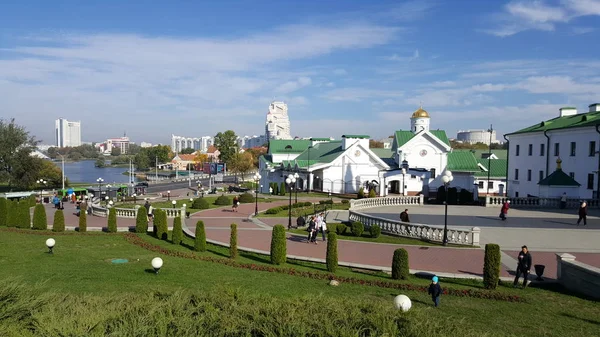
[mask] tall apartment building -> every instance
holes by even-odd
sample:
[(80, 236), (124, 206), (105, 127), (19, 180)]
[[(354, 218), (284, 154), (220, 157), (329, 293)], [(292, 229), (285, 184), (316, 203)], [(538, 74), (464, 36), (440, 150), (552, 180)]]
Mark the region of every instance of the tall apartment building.
[(270, 106), (266, 117), (265, 132), (267, 139), (278, 139), (287, 140), (292, 139), (291, 135), (290, 126), (290, 122), (288, 114), (288, 109), (287, 105), (283, 102), (272, 102)]
[(56, 146), (60, 148), (65, 147), (76, 147), (81, 145), (81, 122), (79, 121), (77, 122), (69, 121), (63, 118), (60, 118), (55, 121), (55, 130)]

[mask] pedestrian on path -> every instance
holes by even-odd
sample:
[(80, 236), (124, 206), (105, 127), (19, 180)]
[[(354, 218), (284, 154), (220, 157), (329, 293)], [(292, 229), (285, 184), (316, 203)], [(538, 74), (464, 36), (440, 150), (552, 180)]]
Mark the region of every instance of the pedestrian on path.
[(307, 229), (308, 235), (307, 239), (307, 243), (310, 243), (312, 240), (313, 231), (315, 230), (315, 217), (313, 216), (311, 216), (309, 220), (309, 223)]
[(315, 227), (312, 233), (311, 243), (312, 242), (315, 244), (317, 244), (317, 239), (316, 241), (317, 234), (321, 231), (322, 225), (322, 220), (319, 220), (319, 217), (316, 217), (315, 222)]
[(317, 218), (317, 227), (320, 232), (321, 232), (323, 241), (326, 241), (326, 232), (327, 228), (326, 226), (324, 213), (322, 211)]
[(438, 281), (439, 281), (438, 277), (434, 276), (428, 290), (428, 294), (430, 294), (435, 307), (438, 307), (440, 303), (440, 297), (442, 293), (442, 289)]
[(560, 202), (560, 207), (561, 209), (565, 209), (566, 208), (567, 200), (567, 196), (565, 191), (561, 197)]
[(506, 220), (506, 217), (508, 213), (508, 211), (510, 207), (510, 200), (507, 200), (503, 205), (501, 209), (500, 215), (499, 216), (503, 221)]
[(400, 218), (401, 222), (409, 223), (410, 222), (408, 213), (408, 209), (405, 209), (404, 211), (400, 213)]
[(581, 205), (580, 205), (578, 214), (579, 216), (577, 223), (578, 226), (583, 219), (584, 226), (587, 225), (587, 203), (584, 201), (582, 201)]
[(239, 205), (239, 199), (237, 195), (233, 198), (233, 203), (232, 210), (235, 212), (239, 211), (237, 209)]
[(527, 279), (530, 272), (530, 268), (532, 264), (532, 258), (530, 254), (526, 245), (524, 245), (519, 253), (518, 258), (518, 263), (516, 271), (516, 276), (514, 280), (513, 287), (517, 287), (519, 279), (522, 273), (524, 279), (522, 288), (525, 288), (527, 285)]

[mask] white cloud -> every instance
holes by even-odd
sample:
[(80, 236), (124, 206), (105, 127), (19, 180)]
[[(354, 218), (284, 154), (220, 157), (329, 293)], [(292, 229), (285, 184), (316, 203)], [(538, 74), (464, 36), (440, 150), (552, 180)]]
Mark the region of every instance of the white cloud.
[(311, 85), (312, 81), (311, 78), (307, 77), (301, 77), (294, 81), (288, 81), (277, 87), (276, 91), (280, 93), (289, 93)]
[(431, 87), (437, 87), (441, 88), (446, 87), (452, 87), (456, 86), (456, 82), (452, 81), (439, 81), (432, 83), (431, 83), (424, 86)]
[(572, 30), (573, 34), (577, 35), (581, 35), (593, 32), (597, 29), (590, 27), (573, 27)]
[(600, 92), (600, 83), (591, 83), (576, 81), (572, 78), (568, 76), (538, 76), (528, 78), (525, 80), (514, 85), (515, 88), (527, 90), (528, 92), (540, 94), (550, 94), (554, 93), (559, 94), (596, 94)]
[(398, 54), (394, 54), (390, 56), (389, 56), (383, 58), (389, 61), (403, 61), (410, 62), (419, 58), (420, 56), (419, 51), (417, 48), (412, 54), (412, 56), (399, 56)]
[(381, 90), (362, 88), (342, 88), (338, 89), (334, 89), (324, 93), (322, 96), (323, 97), (329, 100), (338, 101), (347, 101), (358, 102), (368, 98), (381, 97), (399, 97), (403, 95), (403, 92), (399, 91), (387, 90)]
[(492, 29), (483, 30), (484, 32), (502, 37), (510, 36), (526, 30), (532, 30), (551, 31), (555, 30), (557, 24), (566, 23), (576, 18), (584, 16), (600, 16), (600, 0), (562, 0), (558, 5), (549, 5), (545, 1), (537, 0), (535, 1), (512, 1), (505, 5), (502, 12), (493, 16), (493, 18), (497, 23), (496, 27)]

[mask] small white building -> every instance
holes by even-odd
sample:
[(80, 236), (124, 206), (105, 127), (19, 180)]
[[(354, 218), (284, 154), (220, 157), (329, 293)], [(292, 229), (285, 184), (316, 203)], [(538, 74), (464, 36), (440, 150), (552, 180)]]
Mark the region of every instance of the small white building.
[(541, 196), (543, 187), (539, 183), (549, 176), (552, 171), (553, 164), (558, 158), (562, 160), (562, 171), (579, 184), (579, 188), (569, 188), (567, 192), (569, 198), (587, 199), (597, 199), (600, 188), (598, 173), (600, 169), (600, 157), (599, 153), (600, 137), (600, 104), (590, 104), (588, 113), (577, 113), (577, 109), (573, 107), (561, 108), (557, 117), (505, 135), (509, 142), (508, 159), (508, 177), (506, 189), (509, 197)]

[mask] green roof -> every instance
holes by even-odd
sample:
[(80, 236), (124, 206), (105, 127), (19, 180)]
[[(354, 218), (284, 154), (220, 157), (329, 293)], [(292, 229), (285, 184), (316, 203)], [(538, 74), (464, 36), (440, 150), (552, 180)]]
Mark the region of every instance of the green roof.
[(331, 141), (329, 142), (317, 143), (312, 147), (301, 153), (298, 157), (293, 160), (287, 161), (283, 161), (285, 166), (289, 163), (293, 165), (297, 163), (299, 167), (308, 167), (310, 159), (310, 165), (321, 163), (329, 163), (336, 159), (340, 155), (344, 152), (342, 149), (342, 141)]
[(581, 186), (577, 181), (572, 178), (561, 169), (556, 169), (554, 172), (542, 180), (538, 183), (539, 185), (552, 186)]
[[(488, 150), (471, 150), (478, 161), (480, 159), (486, 159), (487, 161), (487, 156), (489, 152)], [(498, 159), (507, 159), (507, 150), (503, 149), (494, 149), (490, 152), (498, 157)]]
[(269, 140), (268, 153), (271, 154), (276, 154), (297, 153), (301, 153), (307, 149), (311, 144), (311, 140)]
[(470, 150), (455, 150), (448, 153), (448, 160), (447, 169), (451, 171), (464, 172), (480, 172), (481, 170), (476, 159), (473, 154)]
[(364, 139), (368, 139), (371, 137), (367, 135), (343, 135), (342, 138), (351, 138)]
[[(490, 173), (490, 177), (501, 178), (507, 178), (507, 159), (491, 159), (489, 162), (491, 169), (489, 169)], [(478, 163), (487, 169), (488, 169), (488, 163), (488, 159), (477, 159)], [(475, 173), (475, 177), (487, 177), (488, 173), (489, 172), (481, 170), (480, 172)]]
[[(416, 135), (410, 131), (401, 130), (395, 132), (395, 138), (396, 144), (398, 148), (402, 146), (412, 139)], [(450, 145), (450, 143), (445, 131), (441, 130), (430, 130), (429, 132), (445, 144)]]
[(370, 148), (371, 151), (380, 158), (382, 159), (387, 158), (393, 158), (394, 154), (392, 150), (391, 149), (377, 148)]
[(526, 133), (539, 132), (572, 128), (595, 126), (600, 123), (600, 112), (591, 112), (583, 114), (578, 114), (569, 116), (557, 117), (531, 126), (506, 135), (522, 134)]
[(311, 141), (331, 141), (331, 139), (329, 138), (310, 138)]

